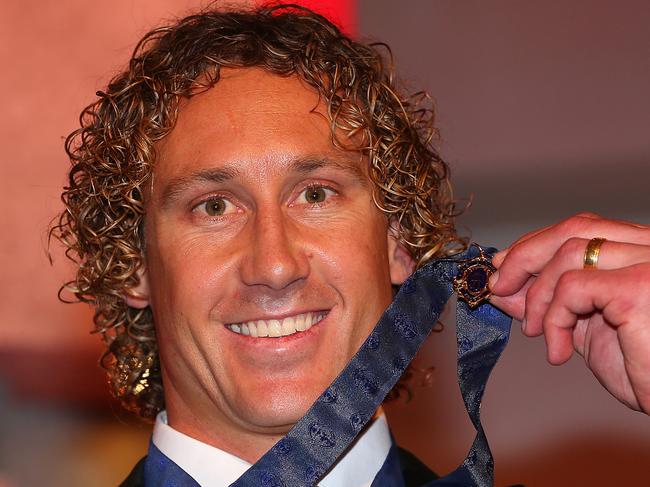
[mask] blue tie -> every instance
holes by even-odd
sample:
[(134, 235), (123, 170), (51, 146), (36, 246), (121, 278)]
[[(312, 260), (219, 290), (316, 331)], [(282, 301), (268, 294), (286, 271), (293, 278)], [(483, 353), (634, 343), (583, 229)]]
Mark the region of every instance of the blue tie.
[[(478, 304), (471, 297), (481, 298), (487, 288), (489, 257), (494, 251), (473, 245), (466, 252), (452, 258), (433, 261), (416, 271), (401, 287), (399, 292), (359, 350), (346, 367), (310, 408), (297, 424), (230, 487), (286, 487), (313, 486), (322, 478), (372, 417), (388, 393), (398, 380), (437, 321), (454, 288), (455, 278), (459, 294), (464, 294), (473, 305)], [(426, 484), (430, 486), (470, 486), (487, 487), (493, 485), (493, 459), (480, 420), (480, 404), (488, 377), (508, 341), (511, 319), (487, 303), (473, 308), (459, 298), (457, 307), (458, 377), (464, 402), (477, 434), (465, 461), (451, 474)], [(167, 484), (192, 487), (197, 483)]]

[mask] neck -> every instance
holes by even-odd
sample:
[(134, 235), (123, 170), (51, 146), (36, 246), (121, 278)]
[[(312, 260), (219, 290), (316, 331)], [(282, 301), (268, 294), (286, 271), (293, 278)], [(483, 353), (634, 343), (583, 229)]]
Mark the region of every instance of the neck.
[(263, 431), (258, 431), (237, 425), (229, 421), (225, 421), (222, 414), (217, 414), (212, 410), (205, 414), (198, 408), (189, 409), (185, 408), (179, 409), (170, 403), (167, 410), (168, 424), (176, 430), (199, 441), (220, 449), (252, 464), (258, 460), (280, 439), (290, 430), (293, 424), (283, 426)]

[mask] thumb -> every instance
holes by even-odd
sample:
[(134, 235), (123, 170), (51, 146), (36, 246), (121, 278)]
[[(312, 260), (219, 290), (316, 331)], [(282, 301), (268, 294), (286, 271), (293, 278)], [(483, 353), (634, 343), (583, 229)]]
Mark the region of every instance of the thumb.
[(520, 321), (524, 319), (526, 306), (526, 297), (528, 290), (534, 281), (535, 277), (531, 277), (517, 293), (507, 296), (500, 296), (492, 295), (490, 298), (490, 303), (505, 313)]

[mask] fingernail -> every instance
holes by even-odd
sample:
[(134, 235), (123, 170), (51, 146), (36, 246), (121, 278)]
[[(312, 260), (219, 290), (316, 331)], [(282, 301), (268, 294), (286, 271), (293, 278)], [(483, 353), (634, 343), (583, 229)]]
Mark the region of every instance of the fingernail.
[(526, 330), (526, 319), (524, 318), (521, 323), (521, 329), (524, 334)]
[(493, 289), (497, 282), (499, 278), (499, 271), (495, 271), (490, 277), (488, 282), (489, 284), (489, 288), (492, 289)]

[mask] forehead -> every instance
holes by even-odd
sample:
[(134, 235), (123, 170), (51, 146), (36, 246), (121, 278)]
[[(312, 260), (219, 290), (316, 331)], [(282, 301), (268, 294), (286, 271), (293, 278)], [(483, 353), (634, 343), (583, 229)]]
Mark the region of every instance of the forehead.
[[(174, 129), (161, 143), (159, 149), (160, 162), (173, 162), (174, 166), (195, 165), (198, 160), (210, 164), (246, 162), (252, 162), (259, 167), (273, 160), (284, 159), (288, 160), (303, 156), (307, 153), (317, 153), (345, 152), (335, 148), (331, 141), (330, 121), (327, 116), (327, 109), (315, 89), (308, 86), (296, 76), (283, 77), (255, 68), (221, 70), (221, 78), (214, 87), (180, 103), (177, 122)], [(359, 159), (359, 153), (345, 151), (350, 159)]]

